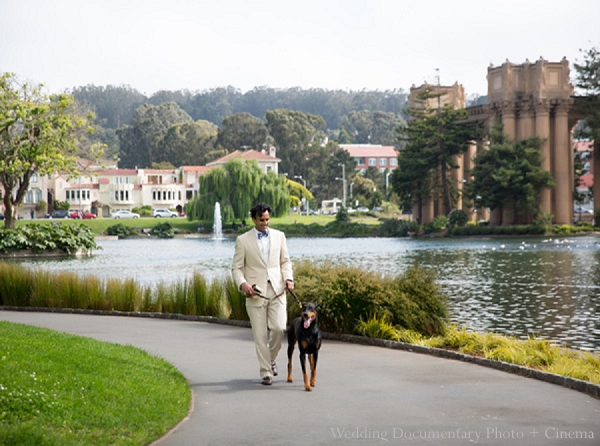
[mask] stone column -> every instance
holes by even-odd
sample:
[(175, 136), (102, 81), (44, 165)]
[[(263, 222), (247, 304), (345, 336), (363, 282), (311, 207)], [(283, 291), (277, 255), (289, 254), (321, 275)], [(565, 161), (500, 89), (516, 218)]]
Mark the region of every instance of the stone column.
[[(542, 168), (548, 172), (552, 172), (551, 167), (550, 136), (550, 121), (549, 114), (550, 106), (548, 100), (538, 100), (535, 106), (535, 128), (537, 137), (541, 140), (540, 150), (542, 155)], [(551, 196), (551, 190), (546, 188), (541, 191), (541, 197), (540, 197), (542, 212), (548, 214), (553, 212)]]
[(507, 101), (503, 102), (501, 107), (503, 130), (504, 134), (508, 136), (512, 141), (516, 138), (515, 113), (516, 112), (515, 103)]
[(523, 103), (523, 113), (522, 117), (523, 125), (523, 135), (520, 139), (525, 139), (532, 138), (536, 136), (535, 131), (535, 106), (530, 102), (526, 102), (528, 103)]
[(424, 224), (432, 222), (434, 218), (434, 199), (431, 197), (423, 197), (422, 218), (421, 224)]
[(556, 184), (554, 210), (555, 208), (555, 222), (559, 224), (571, 224), (573, 216), (573, 201), (572, 194), (574, 185), (572, 179), (572, 154), (569, 134), (568, 121), (568, 112), (571, 105), (571, 100), (560, 100), (555, 103), (554, 133), (555, 137), (553, 146), (554, 170), (554, 176)]

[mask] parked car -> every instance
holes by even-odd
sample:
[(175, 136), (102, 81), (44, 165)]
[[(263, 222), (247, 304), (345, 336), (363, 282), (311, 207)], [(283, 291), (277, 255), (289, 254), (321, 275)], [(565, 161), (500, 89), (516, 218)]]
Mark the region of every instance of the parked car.
[(153, 209), (152, 213), (152, 217), (157, 218), (163, 218), (161, 217), (169, 218), (173, 218), (178, 217), (178, 214), (167, 209), (163, 208), (158, 208), (160, 209)]
[(0, 213), (0, 220), (4, 220), (5, 218), (4, 214), (2, 213)]
[(362, 206), (355, 209), (359, 212), (369, 212), (369, 209), (366, 207)]
[(136, 218), (140, 218), (140, 215), (136, 213), (132, 213), (131, 211), (125, 210), (121, 210), (113, 213), (111, 213), (111, 217), (117, 219)]
[(69, 211), (67, 210), (55, 210), (51, 213), (50, 214), (46, 214), (46, 218), (53, 218), (64, 219), (69, 218)]
[(77, 211), (70, 214), (70, 218), (75, 219), (96, 219), (97, 217), (96, 215), (85, 211)]

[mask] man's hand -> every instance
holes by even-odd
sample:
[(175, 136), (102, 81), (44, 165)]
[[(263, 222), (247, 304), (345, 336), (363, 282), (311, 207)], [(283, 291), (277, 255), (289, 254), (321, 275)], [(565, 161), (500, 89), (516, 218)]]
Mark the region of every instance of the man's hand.
[(244, 282), (241, 286), (240, 288), (242, 292), (243, 293), (247, 296), (245, 297), (251, 297), (255, 294), (253, 289), (251, 285), (250, 285), (246, 282)]
[(288, 290), (292, 290), (293, 292), (294, 288), (294, 282), (290, 280), (287, 280), (286, 283), (286, 287)]

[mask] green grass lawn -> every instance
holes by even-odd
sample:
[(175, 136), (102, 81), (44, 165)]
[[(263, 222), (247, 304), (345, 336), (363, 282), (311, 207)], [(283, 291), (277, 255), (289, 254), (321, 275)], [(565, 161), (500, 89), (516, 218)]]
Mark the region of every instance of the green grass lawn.
[(0, 445), (26, 445), (57, 446), (91, 444), (98, 445), (144, 445), (160, 437), (186, 415), (191, 403), (191, 392), (183, 375), (166, 361), (151, 356), (137, 348), (112, 344), (25, 325), (0, 322)]
[[(90, 228), (94, 234), (98, 235), (103, 233), (110, 226), (120, 223), (126, 226), (142, 229), (151, 228), (160, 223), (168, 222), (172, 224), (174, 228), (184, 233), (198, 233), (198, 221), (188, 221), (187, 218), (173, 218), (169, 219), (159, 218), (145, 217), (137, 219), (127, 219), (99, 218), (95, 220), (78, 220), (68, 219), (52, 220), (48, 219), (22, 220), (17, 220), (17, 226), (25, 225), (33, 223), (38, 224), (52, 224), (56, 222), (69, 225), (78, 224), (84, 224)], [(283, 217), (270, 219), (272, 225), (282, 224), (286, 225), (295, 223), (309, 225), (313, 223), (324, 225), (335, 220), (335, 215), (313, 215), (309, 216), (293, 214), (289, 214)], [(355, 222), (375, 225), (380, 223), (377, 219), (360, 213), (355, 216), (351, 215), (350, 220)], [(212, 228), (212, 221), (202, 222), (206, 228)], [(227, 222), (223, 225), (225, 230), (231, 227), (231, 222)], [(248, 219), (247, 224), (251, 225), (253, 223)], [(235, 222), (239, 225), (239, 221)]]

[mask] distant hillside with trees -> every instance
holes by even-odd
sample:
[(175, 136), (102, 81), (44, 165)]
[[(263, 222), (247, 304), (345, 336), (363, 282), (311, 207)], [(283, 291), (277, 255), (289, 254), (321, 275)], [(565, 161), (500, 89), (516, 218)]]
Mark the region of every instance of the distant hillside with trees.
[(403, 89), (380, 91), (354, 91), (294, 88), (286, 89), (277, 89), (266, 87), (257, 87), (244, 93), (233, 87), (218, 88), (197, 92), (185, 90), (175, 91), (159, 91), (148, 97), (128, 86), (99, 86), (90, 85), (74, 88), (72, 94), (78, 102), (86, 103), (94, 108), (98, 119), (105, 128), (116, 129), (125, 124), (129, 123), (135, 110), (143, 104), (159, 105), (168, 102), (174, 102), (190, 116), (194, 121), (205, 120), (220, 126), (225, 117), (239, 113), (247, 113), (264, 120), (267, 110), (288, 109), (321, 116), (326, 121), (328, 129), (339, 129), (343, 120), (350, 112), (366, 110), (394, 113), (406, 117), (405, 110), (408, 106), (408, 95)]

